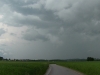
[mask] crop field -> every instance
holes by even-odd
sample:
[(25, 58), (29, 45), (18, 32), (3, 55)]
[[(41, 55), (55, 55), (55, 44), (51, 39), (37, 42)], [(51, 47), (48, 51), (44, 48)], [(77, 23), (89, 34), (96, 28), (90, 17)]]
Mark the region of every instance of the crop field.
[(85, 74), (86, 75), (100, 75), (100, 62), (98, 61), (94, 61), (90, 62), (86, 61), (88, 62), (83, 61), (85, 62), (57, 62), (57, 64), (63, 66), (76, 70), (81, 72)]
[(49, 64), (41, 62), (0, 62), (0, 75), (44, 75), (47, 69)]

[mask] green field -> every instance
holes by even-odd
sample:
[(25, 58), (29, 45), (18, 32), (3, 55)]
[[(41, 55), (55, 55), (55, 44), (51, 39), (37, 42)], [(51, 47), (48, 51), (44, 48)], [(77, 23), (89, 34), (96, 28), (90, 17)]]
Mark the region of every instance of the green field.
[(5, 61), (7, 62), (0, 62), (0, 75), (44, 75), (47, 69), (49, 64), (41, 62), (42, 63), (38, 62), (11, 62)]
[(58, 65), (60, 65), (73, 69), (81, 72), (85, 74), (86, 75), (100, 75), (100, 62), (99, 61), (95, 62), (97, 61), (88, 62), (84, 61), (85, 62), (57, 62)]
[[(6, 62), (2, 61), (0, 63), (0, 75), (44, 75), (45, 74), (47, 69), (49, 65), (47, 62), (19, 62), (5, 61)], [(83, 73), (86, 75), (100, 75), (100, 62), (99, 61), (95, 62), (97, 61), (90, 62), (84, 61), (82, 62), (49, 62), (52, 63), (50, 64), (55, 63), (59, 65), (64, 66), (69, 68), (74, 69)]]

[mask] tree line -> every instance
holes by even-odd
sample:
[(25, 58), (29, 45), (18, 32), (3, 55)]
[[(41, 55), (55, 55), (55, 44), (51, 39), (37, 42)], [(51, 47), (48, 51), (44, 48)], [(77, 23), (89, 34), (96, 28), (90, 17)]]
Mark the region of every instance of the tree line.
[(60, 59), (50, 59), (52, 60), (44, 59), (39, 59), (35, 60), (31, 59), (9, 59), (11, 58), (7, 59), (8, 58), (4, 59), (3, 57), (0, 57), (0, 60), (9, 61), (37, 61), (35, 62), (40, 61), (38, 62), (43, 61), (43, 62), (46, 61), (100, 61), (100, 59), (91, 57), (87, 57), (87, 59), (62, 59), (64, 60)]

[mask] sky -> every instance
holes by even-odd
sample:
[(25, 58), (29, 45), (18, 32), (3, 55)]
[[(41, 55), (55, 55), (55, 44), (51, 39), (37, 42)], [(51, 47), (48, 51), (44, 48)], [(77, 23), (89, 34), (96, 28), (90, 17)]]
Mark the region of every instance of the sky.
[(0, 56), (1, 56), (5, 58), (18, 59), (64, 59), (83, 58), (92, 57), (96, 58), (100, 58), (100, 0), (1, 0), (0, 3)]

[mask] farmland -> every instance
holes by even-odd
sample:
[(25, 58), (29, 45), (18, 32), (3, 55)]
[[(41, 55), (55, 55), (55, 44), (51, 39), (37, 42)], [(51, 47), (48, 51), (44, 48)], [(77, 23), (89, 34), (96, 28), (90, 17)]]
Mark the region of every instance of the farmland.
[(0, 65), (0, 75), (44, 75), (47, 69), (49, 64), (43, 62), (39, 63), (41, 62), (7, 62), (9, 61), (3, 62), (1, 60)]
[(46, 72), (48, 68), (50, 62), (50, 64), (51, 64), (55, 63), (53, 64), (56, 64), (70, 68), (81, 72), (85, 74), (86, 75), (100, 75), (100, 62), (98, 61), (94, 61), (90, 62), (88, 61), (74, 62), (76, 61), (71, 62), (67, 61), (69, 62), (62, 61), (64, 62), (56, 61), (58, 62), (54, 61), (56, 62), (51, 62), (51, 60), (48, 64), (45, 60), (45, 62), (38, 62), (40, 61), (36, 62), (26, 62), (16, 61), (18, 62), (14, 61), (0, 61), (0, 75), (44, 75)]
[(85, 62), (57, 62), (57, 64), (63, 66), (76, 70), (81, 72), (85, 74), (86, 75), (100, 75), (100, 62), (99, 61), (95, 61), (89, 62), (83, 61)]

